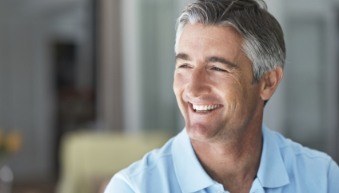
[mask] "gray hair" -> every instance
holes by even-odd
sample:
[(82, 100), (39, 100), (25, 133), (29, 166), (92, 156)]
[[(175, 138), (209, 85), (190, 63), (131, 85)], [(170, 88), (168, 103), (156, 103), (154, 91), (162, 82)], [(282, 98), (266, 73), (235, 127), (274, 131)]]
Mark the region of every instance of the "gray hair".
[(186, 24), (190, 24), (201, 23), (205, 25), (210, 25), (231, 26), (235, 28), (243, 38), (242, 50), (252, 62), (253, 66), (253, 75), (255, 80), (259, 80), (265, 73), (274, 69), (279, 66), (283, 68), (284, 66), (286, 56), (286, 52), (283, 34), (281, 27), (277, 20), (267, 11), (267, 7), (265, 2), (261, 0), (196, 0), (184, 9), (177, 22), (177, 27), (175, 49), (177, 53), (178, 42), (182, 32)]

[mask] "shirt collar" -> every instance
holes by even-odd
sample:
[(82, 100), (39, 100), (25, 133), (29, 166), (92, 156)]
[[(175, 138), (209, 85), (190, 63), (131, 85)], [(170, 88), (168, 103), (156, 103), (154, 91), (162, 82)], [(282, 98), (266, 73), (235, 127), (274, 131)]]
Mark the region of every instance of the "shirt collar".
[[(173, 160), (175, 172), (179, 183), (181, 188), (183, 192), (195, 192), (203, 189), (213, 185), (216, 182), (205, 172), (197, 158), (185, 129), (175, 138), (173, 143), (172, 150)], [(269, 188), (275, 188), (283, 186), (289, 183), (289, 179), (283, 159), (281, 154), (279, 145), (277, 141), (277, 135), (264, 126), (263, 129), (263, 147), (259, 169), (257, 175), (257, 177), (262, 187)]]
[(276, 133), (263, 126), (263, 147), (260, 164), (258, 172), (257, 177), (263, 187), (270, 188), (275, 188), (283, 186), (289, 183), (289, 179), (285, 164), (284, 163), (281, 152), (278, 142), (278, 137)]
[(181, 188), (183, 192), (195, 192), (201, 190), (210, 186), (214, 184), (214, 182), (202, 167), (196, 156), (185, 129), (174, 139), (172, 148), (173, 162), (176, 175)]

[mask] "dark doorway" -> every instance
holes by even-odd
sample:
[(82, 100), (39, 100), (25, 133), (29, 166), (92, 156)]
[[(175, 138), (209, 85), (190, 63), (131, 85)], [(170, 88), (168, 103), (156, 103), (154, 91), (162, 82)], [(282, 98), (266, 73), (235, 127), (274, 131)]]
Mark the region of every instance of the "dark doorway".
[[(56, 178), (59, 178), (60, 164), (60, 157), (59, 157), (62, 138), (67, 133), (81, 129), (85, 129), (95, 121), (95, 103), (96, 99), (94, 86), (85, 88), (79, 88), (77, 81), (80, 71), (78, 71), (80, 63), (78, 61), (78, 47), (74, 42), (68, 41), (55, 41), (52, 45), (53, 58), (54, 64), (54, 91), (56, 95), (55, 124), (55, 153), (54, 157), (55, 163), (55, 170)], [(90, 80), (94, 81), (94, 71), (92, 77), (88, 77)]]

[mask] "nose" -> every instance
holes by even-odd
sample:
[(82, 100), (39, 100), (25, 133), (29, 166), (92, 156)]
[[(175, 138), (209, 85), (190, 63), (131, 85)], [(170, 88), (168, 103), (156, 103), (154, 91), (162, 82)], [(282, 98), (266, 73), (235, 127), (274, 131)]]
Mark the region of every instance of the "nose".
[(189, 97), (194, 98), (200, 97), (206, 94), (210, 93), (211, 89), (211, 85), (209, 83), (209, 78), (205, 68), (195, 68), (197, 69), (193, 69), (188, 83), (186, 89), (186, 93)]

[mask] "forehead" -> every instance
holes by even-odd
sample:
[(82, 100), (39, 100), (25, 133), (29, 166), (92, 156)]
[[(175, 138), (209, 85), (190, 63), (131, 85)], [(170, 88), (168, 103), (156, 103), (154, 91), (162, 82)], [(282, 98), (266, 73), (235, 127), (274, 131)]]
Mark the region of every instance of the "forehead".
[(204, 51), (210, 50), (211, 51), (239, 51), (241, 48), (243, 40), (237, 30), (230, 26), (205, 25), (198, 23), (196, 24), (189, 24), (185, 25), (178, 41), (178, 48), (177, 52), (184, 52), (189, 51), (193, 49), (195, 51), (199, 51), (199, 49), (204, 49)]

